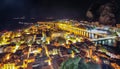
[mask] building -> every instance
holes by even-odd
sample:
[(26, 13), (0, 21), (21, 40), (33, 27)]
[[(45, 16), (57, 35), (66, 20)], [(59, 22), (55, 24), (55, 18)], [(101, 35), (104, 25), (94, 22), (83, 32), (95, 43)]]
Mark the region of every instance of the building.
[(1, 68), (4, 69), (18, 69), (17, 66), (16, 67), (14, 63), (9, 63), (7, 64), (3, 64), (5, 65)]

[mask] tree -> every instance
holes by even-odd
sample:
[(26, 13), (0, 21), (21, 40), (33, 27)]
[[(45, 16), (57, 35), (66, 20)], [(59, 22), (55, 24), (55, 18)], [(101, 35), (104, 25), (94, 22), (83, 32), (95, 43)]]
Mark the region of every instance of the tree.
[(101, 69), (100, 65), (97, 64), (92, 62), (88, 62), (86, 63), (84, 58), (77, 57), (75, 58), (71, 58), (62, 63), (60, 69)]
[(78, 64), (81, 58), (79, 57), (75, 57), (77, 58), (71, 58), (66, 61), (62, 63), (60, 69), (78, 69)]

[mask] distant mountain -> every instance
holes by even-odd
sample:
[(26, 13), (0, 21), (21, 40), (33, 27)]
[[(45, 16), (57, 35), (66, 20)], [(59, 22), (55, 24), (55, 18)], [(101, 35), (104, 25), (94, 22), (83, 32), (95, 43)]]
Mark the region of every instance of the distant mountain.
[(96, 20), (103, 24), (108, 25), (115, 25), (115, 24), (120, 22), (120, 18), (119, 20), (120, 16), (120, 6), (119, 8), (120, 4), (120, 0), (95, 0), (97, 1), (92, 4), (91, 5), (86, 14), (86, 16), (87, 16), (89, 20)]

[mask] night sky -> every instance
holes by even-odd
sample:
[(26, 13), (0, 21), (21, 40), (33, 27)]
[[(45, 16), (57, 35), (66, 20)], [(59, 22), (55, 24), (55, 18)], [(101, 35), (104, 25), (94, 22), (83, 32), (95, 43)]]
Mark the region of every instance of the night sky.
[(4, 18), (15, 17), (20, 16), (35, 17), (48, 17), (46, 16), (51, 17), (49, 16), (58, 17), (78, 17), (82, 18), (86, 15), (84, 15), (90, 6), (96, 2), (99, 2), (100, 4), (105, 3), (111, 0), (0, 0), (0, 15), (1, 13), (0, 17)]
[[(94, 6), (95, 3), (98, 2), (97, 4), (99, 3), (100, 5), (108, 2), (112, 0), (0, 0), (0, 21), (2, 25), (2, 23), (6, 23), (5, 21), (9, 19), (11, 19), (15, 17), (19, 17), (24, 16), (27, 18), (33, 17), (36, 18), (44, 18), (48, 17), (59, 18), (73, 18), (84, 19), (86, 14), (86, 11), (90, 8), (88, 7)], [(115, 0), (118, 1), (120, 0)], [(95, 8), (94, 10), (96, 10)]]
[(94, 1), (97, 1), (95, 0), (79, 0), (81, 1), (77, 0), (0, 0), (0, 11), (2, 15), (2, 17), (6, 17), (22, 16), (24, 15), (30, 17), (45, 17), (49, 16), (58, 17), (70, 17), (68, 16), (73, 17), (79, 16), (84, 17), (82, 16), (84, 12), (85, 14), (85, 12)]

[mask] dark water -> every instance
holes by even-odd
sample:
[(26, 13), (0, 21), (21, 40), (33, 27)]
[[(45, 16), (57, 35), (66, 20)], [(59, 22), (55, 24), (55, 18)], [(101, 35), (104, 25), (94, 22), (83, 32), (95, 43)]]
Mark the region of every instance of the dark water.
[[(26, 22), (30, 23), (28, 21), (22, 20), (16, 20), (10, 19), (12, 20), (7, 20), (3, 22), (2, 23), (0, 26), (0, 31), (8, 30), (7, 31), (18, 29), (22, 28), (26, 25), (22, 24), (19, 24), (19, 22)], [(33, 22), (32, 20), (31, 22)]]
[[(51, 21), (47, 19), (38, 19), (40, 20), (36, 19), (9, 19), (7, 20), (6, 20), (2, 22), (1, 21), (0, 27), (0, 31), (7, 31), (14, 30), (21, 29), (27, 26), (31, 25), (31, 22), (33, 24), (37, 22), (38, 21)], [(28, 23), (26, 25), (24, 23)], [(21, 21), (22, 23), (20, 23)]]

